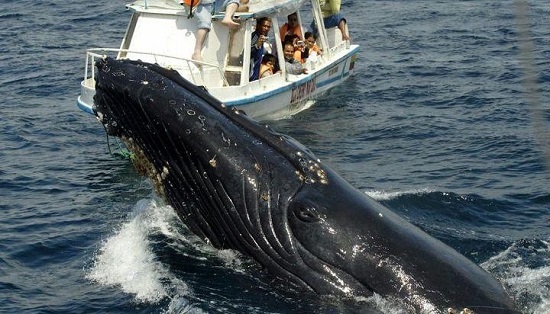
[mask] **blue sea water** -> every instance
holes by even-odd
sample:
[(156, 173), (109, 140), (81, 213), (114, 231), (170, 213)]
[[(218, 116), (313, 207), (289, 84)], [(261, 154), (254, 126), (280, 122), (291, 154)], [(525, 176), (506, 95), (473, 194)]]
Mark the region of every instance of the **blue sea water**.
[[(488, 270), (506, 286), (524, 313), (550, 313), (550, 161), (545, 156), (550, 114), (550, 4), (545, 1), (529, 1), (528, 21), (522, 20), (514, 1), (398, 0), (376, 1), (343, 1), (342, 7), (351, 28), (353, 41), (361, 45), (355, 76), (323, 98), (309, 110), (286, 120), (270, 122), (272, 128), (295, 137), (355, 186)], [(405, 313), (396, 301), (377, 297), (352, 301), (328, 300), (276, 288), (271, 278), (248, 259), (231, 251), (218, 251), (199, 241), (180, 223), (170, 207), (161, 204), (148, 181), (137, 174), (128, 162), (109, 155), (105, 133), (95, 118), (78, 110), (75, 103), (83, 73), (86, 47), (118, 47), (130, 15), (124, 8), (125, 1), (50, 1), (4, 0), (0, 8), (0, 215), (0, 312), (7, 313), (366, 313)], [(517, 23), (529, 25), (527, 36), (519, 36)], [(525, 73), (535, 77), (531, 85), (524, 84)]]

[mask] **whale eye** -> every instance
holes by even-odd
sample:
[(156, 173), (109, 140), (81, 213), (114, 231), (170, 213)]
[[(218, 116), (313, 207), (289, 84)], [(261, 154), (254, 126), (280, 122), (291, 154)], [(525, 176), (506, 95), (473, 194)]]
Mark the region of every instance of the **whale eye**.
[(298, 203), (300, 204), (295, 204), (293, 211), (296, 218), (304, 222), (310, 223), (315, 222), (317, 222), (321, 220), (319, 213), (313, 204), (303, 203)]

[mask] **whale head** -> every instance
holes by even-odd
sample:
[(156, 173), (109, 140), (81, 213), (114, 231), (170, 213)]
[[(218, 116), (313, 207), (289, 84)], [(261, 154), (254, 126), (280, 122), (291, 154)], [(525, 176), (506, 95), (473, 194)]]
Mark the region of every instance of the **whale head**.
[(175, 72), (156, 65), (135, 61), (114, 60), (108, 58), (97, 62), (95, 106), (98, 118), (110, 135), (121, 137), (135, 154), (138, 167), (152, 179), (159, 193), (194, 233), (215, 247), (233, 249), (253, 258), (273, 275), (301, 288), (323, 295), (333, 295), (349, 298), (378, 294), (399, 299), (414, 311), (428, 313), (467, 308), (476, 313), (517, 313), (514, 304), (499, 282), (483, 269), (440, 241), (432, 237), (356, 189), (323, 163), (310, 151), (295, 140), (251, 119), (237, 109), (225, 106), (203, 89), (183, 79)]

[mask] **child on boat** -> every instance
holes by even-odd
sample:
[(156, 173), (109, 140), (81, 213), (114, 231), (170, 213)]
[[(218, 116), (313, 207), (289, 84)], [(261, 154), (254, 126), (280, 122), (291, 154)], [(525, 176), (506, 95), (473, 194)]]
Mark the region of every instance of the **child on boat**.
[(259, 77), (260, 79), (266, 77), (273, 75), (275, 73), (274, 69), (276, 62), (276, 58), (273, 54), (267, 53), (263, 56), (260, 68), (260, 72)]
[(316, 39), (313, 33), (311, 32), (306, 32), (304, 38), (306, 43), (309, 50), (309, 54), (312, 54), (310, 53), (315, 52), (315, 54), (319, 56), (322, 55), (322, 50), (318, 47), (316, 43)]

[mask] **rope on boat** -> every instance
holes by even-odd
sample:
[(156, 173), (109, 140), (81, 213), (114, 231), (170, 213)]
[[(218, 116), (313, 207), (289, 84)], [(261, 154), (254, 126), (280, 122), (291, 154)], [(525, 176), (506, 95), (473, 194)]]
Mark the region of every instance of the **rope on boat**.
[(104, 126), (106, 133), (105, 131), (106, 137), (107, 147), (110, 155), (114, 157), (117, 157), (121, 159), (127, 159), (133, 161), (135, 156), (134, 155), (134, 154), (124, 147), (119, 141), (114, 141), (116, 142), (118, 147), (116, 151), (113, 152), (109, 138), (109, 136), (105, 127)]

